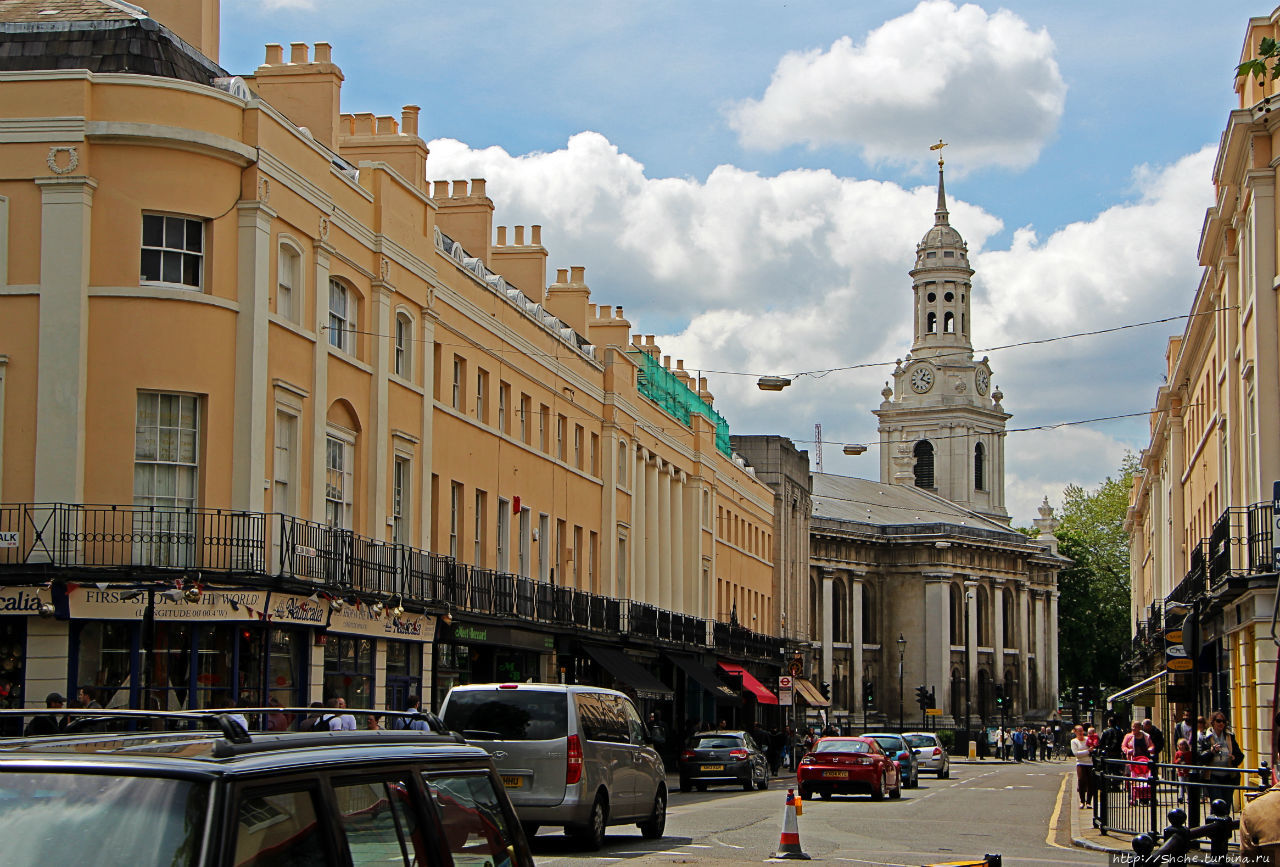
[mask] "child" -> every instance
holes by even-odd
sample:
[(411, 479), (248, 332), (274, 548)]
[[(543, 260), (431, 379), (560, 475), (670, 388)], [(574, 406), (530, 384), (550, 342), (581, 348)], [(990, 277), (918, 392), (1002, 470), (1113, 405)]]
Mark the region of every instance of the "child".
[(1174, 764), (1183, 766), (1177, 770), (1178, 781), (1184, 785), (1179, 786), (1178, 803), (1182, 804), (1185, 800), (1186, 781), (1189, 775), (1189, 771), (1186, 766), (1191, 765), (1192, 755), (1188, 738), (1178, 738), (1174, 759)]

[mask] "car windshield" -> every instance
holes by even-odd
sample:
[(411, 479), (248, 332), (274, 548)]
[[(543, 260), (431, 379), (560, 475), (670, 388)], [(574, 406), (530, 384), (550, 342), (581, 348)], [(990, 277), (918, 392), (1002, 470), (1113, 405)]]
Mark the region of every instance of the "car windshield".
[(444, 710), (444, 723), (452, 731), (460, 732), (465, 738), (475, 740), (549, 740), (567, 736), (568, 717), (566, 693), (531, 690), (506, 690), (499, 692), (479, 690), (464, 690), (451, 692)]
[(695, 749), (729, 749), (743, 747), (743, 740), (730, 736), (698, 736), (694, 735), (688, 742), (689, 747)]
[(4, 841), (4, 862), (12, 864), (74, 864), (88, 860), (96, 867), (133, 867), (144, 864), (162, 864), (168, 867), (182, 867), (198, 863), (207, 801), (206, 786), (174, 779), (17, 770), (0, 773), (0, 840)]
[(844, 753), (866, 753), (871, 751), (869, 746), (865, 741), (825, 739), (818, 742), (815, 749), (817, 753), (835, 752)]
[(905, 737), (909, 745), (915, 748), (928, 747), (932, 747), (936, 746), (933, 736), (927, 735), (907, 735)]
[(872, 736), (883, 749), (895, 751), (900, 751), (904, 749), (903, 741), (900, 737), (894, 736), (890, 737), (886, 736)]

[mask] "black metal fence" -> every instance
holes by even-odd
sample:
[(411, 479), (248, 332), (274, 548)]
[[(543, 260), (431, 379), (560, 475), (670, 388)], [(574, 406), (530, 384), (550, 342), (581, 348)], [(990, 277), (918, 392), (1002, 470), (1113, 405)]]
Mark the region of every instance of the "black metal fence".
[(779, 660), (784, 640), (738, 626), (499, 571), (474, 567), (445, 556), (283, 514), (210, 509), (122, 505), (0, 504), (0, 575), (9, 570), (27, 576), (69, 569), (115, 570), (135, 581), (159, 575), (213, 573), (297, 581), (336, 596), (399, 597), (431, 609), (473, 613), (711, 649), (721, 653)]
[(1216, 767), (1209, 769), (1181, 764), (1149, 763), (1115, 759), (1102, 759), (1095, 765), (1093, 778), (1095, 790), (1093, 825), (1104, 833), (1149, 834), (1159, 838), (1170, 810), (1183, 809), (1194, 827), (1209, 815), (1209, 805), (1218, 798), (1226, 803), (1227, 817), (1236, 817), (1246, 797), (1263, 791), (1271, 785), (1271, 769), (1264, 764), (1257, 769)]

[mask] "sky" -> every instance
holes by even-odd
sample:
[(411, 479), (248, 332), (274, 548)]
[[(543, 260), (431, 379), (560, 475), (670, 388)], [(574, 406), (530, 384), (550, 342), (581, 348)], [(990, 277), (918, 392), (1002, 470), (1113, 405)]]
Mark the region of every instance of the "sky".
[[(1148, 416), (1026, 430), (1150, 410), (1164, 376), (1166, 340), (1184, 329), (1185, 319), (1043, 344), (983, 352), (990, 347), (1183, 316), (1202, 276), (1195, 255), (1206, 208), (1213, 202), (1212, 165), (1227, 114), (1237, 104), (1232, 82), (1249, 17), (1270, 15), (1274, 7), (1221, 0), (966, 3), (691, 0), (441, 3), (424, 0), (365, 0), (356, 11), (347, 0), (222, 0), (221, 66), (248, 75), (262, 62), (266, 43), (328, 41), (343, 72), (342, 111), (398, 115), (403, 105), (420, 105), (430, 180), (486, 177), (497, 225), (542, 225), (551, 270), (582, 264), (594, 303), (624, 307), (634, 334), (655, 334), (663, 352), (704, 373), (733, 433), (784, 434), (815, 457), (815, 423), (823, 426), (823, 471), (870, 478), (879, 476), (875, 409), (893, 364), (911, 348), (911, 278), (915, 245), (933, 223), (937, 170), (930, 144), (944, 139), (950, 221), (968, 242), (974, 275), (971, 331), (978, 357), (988, 355), (1009, 419), (1005, 496), (1015, 524), (1028, 526), (1044, 496), (1056, 505), (1068, 483), (1093, 488), (1148, 442)], [(758, 391), (759, 375), (791, 375), (794, 383), (782, 393)], [(873, 445), (859, 458), (841, 454), (844, 442)]]

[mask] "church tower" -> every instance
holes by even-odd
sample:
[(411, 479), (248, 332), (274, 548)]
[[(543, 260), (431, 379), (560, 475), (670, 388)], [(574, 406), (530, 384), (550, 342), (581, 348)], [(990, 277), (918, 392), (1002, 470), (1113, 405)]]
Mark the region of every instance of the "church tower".
[(1005, 423), (1011, 416), (1001, 407), (1002, 392), (992, 389), (988, 359), (974, 360), (971, 338), (971, 277), (966, 244), (957, 230), (950, 225), (944, 188), (943, 161), (940, 157), (936, 221), (917, 246), (915, 266), (912, 270), (914, 338), (910, 353), (895, 366), (892, 384), (886, 383), (881, 406), (875, 413), (879, 420), (881, 482), (913, 485), (933, 492), (957, 504), (1006, 523), (1010, 520), (1005, 507), (1004, 474)]

